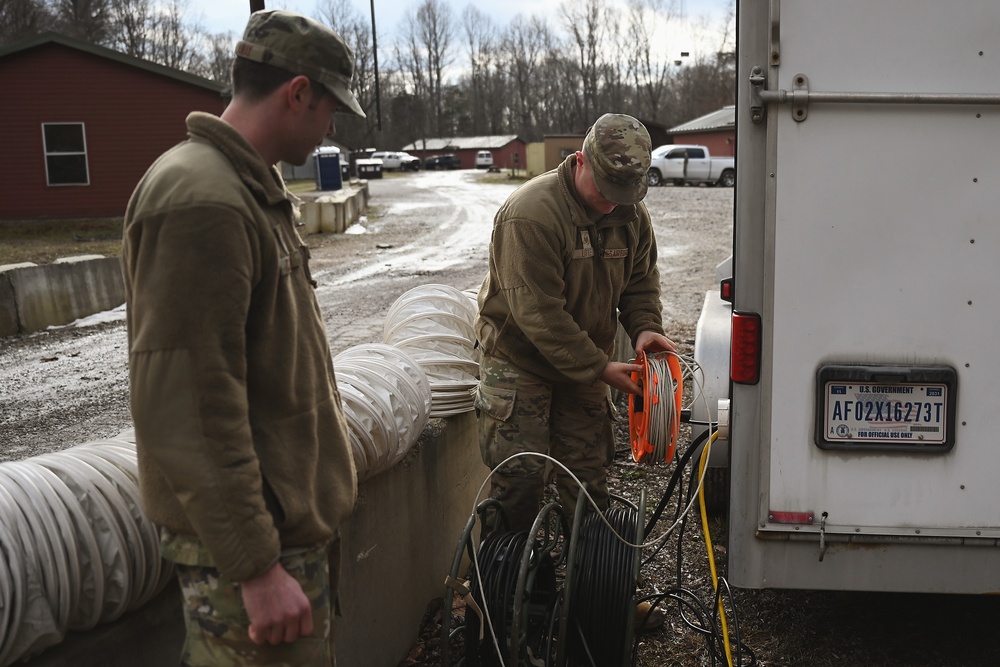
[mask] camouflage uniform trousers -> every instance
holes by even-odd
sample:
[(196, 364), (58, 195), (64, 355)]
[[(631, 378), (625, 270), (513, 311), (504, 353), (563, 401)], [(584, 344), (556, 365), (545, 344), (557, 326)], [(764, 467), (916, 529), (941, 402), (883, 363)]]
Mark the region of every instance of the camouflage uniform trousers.
[(236, 666), (303, 667), (336, 667), (331, 624), (335, 608), (340, 552), (339, 540), (330, 545), (317, 548), (293, 550), (282, 554), (280, 561), (288, 573), (300, 583), (312, 606), (313, 633), (294, 642), (275, 645), (253, 643), (248, 636), (249, 621), (243, 602), (239, 584), (225, 578), (215, 567), (175, 565), (182, 592), (185, 615), (186, 638), (180, 663), (182, 667)]
[[(510, 456), (524, 452), (543, 453), (559, 461), (582, 481), (601, 510), (607, 509), (609, 499), (606, 470), (614, 455), (613, 412), (608, 385), (600, 381), (587, 385), (572, 383), (551, 383), (501, 358), (483, 354), (480, 367), (480, 381), (475, 401), (479, 422), (480, 449), (484, 463), (493, 469)], [(538, 512), (544, 491), (546, 460), (540, 457), (527, 456), (514, 459), (492, 474), (490, 495), (502, 503), (512, 530), (529, 530)], [(580, 487), (561, 467), (552, 465), (561, 504), (572, 522)]]

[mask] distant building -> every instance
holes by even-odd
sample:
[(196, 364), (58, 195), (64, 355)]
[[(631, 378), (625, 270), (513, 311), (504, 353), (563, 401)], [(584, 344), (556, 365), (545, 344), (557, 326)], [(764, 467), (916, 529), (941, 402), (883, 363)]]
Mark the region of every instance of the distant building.
[(226, 104), (223, 86), (209, 80), (55, 33), (46, 33), (0, 49), (0, 88), (6, 95), (0, 137), (4, 160), (0, 160), (0, 220), (27, 220), (49, 218), (114, 217), (123, 215), (131, 192), (148, 167), (162, 152), (186, 138), (185, 117), (194, 109), (220, 115)]
[[(573, 133), (561, 134), (548, 134), (543, 137), (544, 149), (544, 172), (556, 168), (567, 156), (582, 149), (583, 141), (590, 127), (584, 127)], [(653, 148), (671, 141), (666, 127), (655, 121), (639, 118), (638, 120), (645, 126), (650, 136)]]
[(707, 146), (711, 154), (717, 156), (727, 156), (731, 157), (735, 155), (735, 132), (736, 110), (735, 105), (731, 105), (669, 129), (668, 133), (673, 139), (667, 143), (690, 144), (698, 144)]
[(585, 137), (585, 133), (577, 134), (559, 134), (545, 135), (543, 139), (544, 145), (544, 171), (548, 171), (555, 168), (564, 161), (566, 157), (582, 149), (583, 141)]
[(429, 157), (446, 154), (458, 155), (462, 168), (475, 168), (476, 153), (483, 150), (489, 150), (493, 155), (494, 166), (504, 169), (518, 168), (523, 169), (526, 163), (526, 142), (516, 135), (489, 135), (485, 136), (438, 138), (419, 140), (405, 146), (400, 149), (424, 160)]

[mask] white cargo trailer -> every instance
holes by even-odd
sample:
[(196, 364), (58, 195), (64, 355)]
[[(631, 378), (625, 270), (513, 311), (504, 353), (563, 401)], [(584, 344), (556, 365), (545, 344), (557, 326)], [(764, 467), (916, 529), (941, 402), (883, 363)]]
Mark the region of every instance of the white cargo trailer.
[(968, 593), (1000, 592), (1000, 449), (992, 418), (1000, 416), (1000, 91), (1000, 5), (996, 0), (741, 0), (738, 9), (737, 171), (733, 256), (722, 268), (728, 300), (710, 291), (696, 338), (696, 357), (706, 367), (708, 406), (728, 400), (728, 425), (711, 461), (729, 465), (729, 581), (740, 587)]

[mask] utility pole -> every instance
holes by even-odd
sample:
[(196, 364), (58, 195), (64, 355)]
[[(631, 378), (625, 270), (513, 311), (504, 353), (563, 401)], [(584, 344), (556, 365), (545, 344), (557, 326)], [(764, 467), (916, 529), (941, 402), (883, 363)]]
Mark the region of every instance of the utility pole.
[(375, 78), (376, 114), (376, 125), (378, 130), (382, 131), (379, 75), (377, 49), (377, 35), (375, 21), (375, 0), (370, 0), (372, 36), (374, 72)]

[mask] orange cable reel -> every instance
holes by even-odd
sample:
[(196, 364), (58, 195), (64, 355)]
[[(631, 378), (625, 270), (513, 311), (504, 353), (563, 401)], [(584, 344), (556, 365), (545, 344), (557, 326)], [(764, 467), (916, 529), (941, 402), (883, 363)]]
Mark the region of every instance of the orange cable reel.
[(683, 387), (682, 371), (677, 356), (669, 352), (658, 352), (649, 354), (640, 353), (634, 362), (643, 367), (641, 372), (632, 372), (631, 379), (642, 388), (642, 395), (629, 394), (629, 434), (633, 460), (638, 463), (646, 461), (669, 463), (673, 457), (679, 432)]

